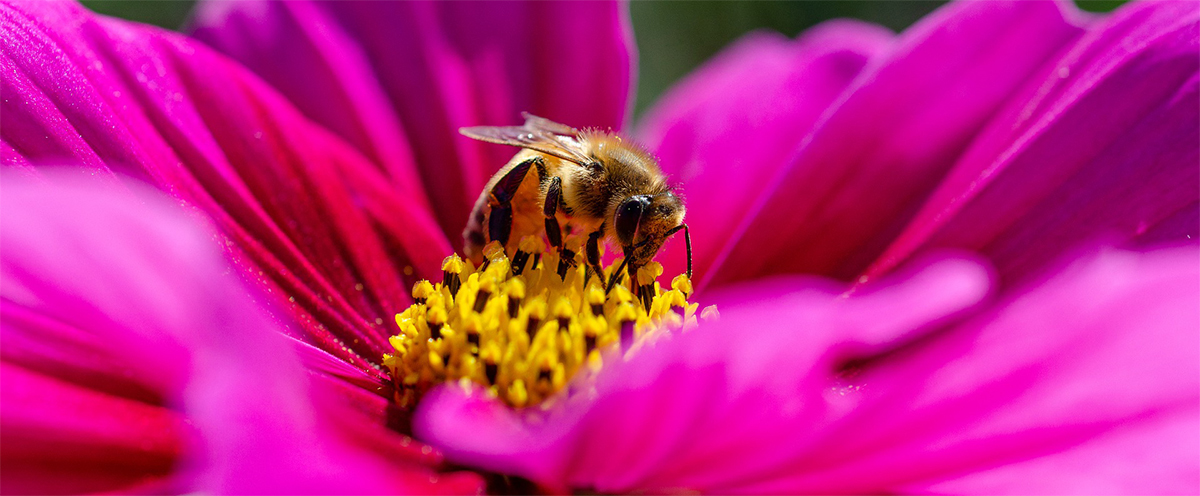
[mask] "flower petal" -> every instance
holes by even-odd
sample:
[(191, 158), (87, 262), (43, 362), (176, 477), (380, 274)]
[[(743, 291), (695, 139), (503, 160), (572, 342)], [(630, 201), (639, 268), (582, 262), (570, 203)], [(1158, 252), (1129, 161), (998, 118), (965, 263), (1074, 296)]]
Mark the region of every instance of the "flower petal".
[[(1081, 261), (1003, 306), (919, 348), (887, 358), (867, 368), (857, 380), (867, 388), (857, 412), (831, 427), (830, 441), (816, 448), (828, 459), (845, 461), (825, 474), (825, 484), (852, 472), (895, 484), (916, 479), (919, 485), (946, 481), (944, 488), (998, 493), (1190, 493), (1200, 486), (1200, 448), (1180, 434), (1200, 430), (1200, 268), (1197, 249), (1187, 248), (1141, 254), (1112, 252)], [(1052, 467), (1061, 471), (1057, 476), (1039, 477)]]
[[(247, 65), (291, 99), (307, 115), (333, 129), (389, 169), (412, 169), (409, 150), (444, 233), (457, 244), (470, 210), (488, 178), (515, 154), (515, 149), (474, 142), (456, 133), (461, 126), (518, 124), (523, 110), (575, 126), (620, 127), (631, 101), (634, 52), (626, 5), (615, 2), (511, 2), (489, 3), (425, 2), (257, 2), (201, 2), (193, 27), (194, 35)], [(390, 164), (388, 154), (401, 154), (402, 168)], [(400, 181), (410, 181), (411, 172), (393, 174)]]
[(721, 319), (649, 349), (628, 362), (608, 362), (597, 380), (595, 401), (581, 399), (540, 422), (527, 422), (524, 414), (450, 386), (423, 400), (414, 427), (419, 435), (444, 449), (451, 460), (475, 464), (489, 469), (526, 476), (553, 489), (578, 488), (615, 492), (691, 489), (706, 492), (740, 492), (725, 479), (731, 474), (777, 466), (771, 460), (802, 440), (822, 418), (838, 410), (838, 404), (823, 405), (833, 361), (880, 347), (901, 335), (929, 327), (984, 297), (988, 286), (987, 273), (972, 263), (950, 260), (913, 274), (906, 283), (845, 299), (830, 291), (829, 282), (805, 279), (740, 289), (738, 296), (721, 298)]
[(848, 279), (857, 275), (893, 238), (981, 128), (1026, 81), (1082, 31), (1062, 5), (1046, 2), (962, 2), (949, 5), (904, 33), (885, 59), (874, 61), (801, 142), (795, 143), (790, 163), (765, 184), (767, 188), (726, 243), (710, 271), (702, 276), (699, 288), (780, 272), (807, 272)]
[[(1200, 428), (1200, 273), (1194, 248), (1148, 254), (1108, 253), (1082, 262), (1046, 283), (969, 321), (909, 341), (870, 360), (844, 361), (870, 349), (871, 336), (897, 336), (896, 330), (934, 326), (953, 305), (926, 305), (921, 295), (936, 302), (948, 288), (972, 288), (987, 280), (963, 267), (932, 265), (933, 275), (846, 299), (802, 285), (767, 302), (725, 305), (720, 321), (668, 340), (626, 362), (609, 363), (597, 378), (595, 399), (582, 399), (544, 415), (516, 412), (456, 388), (444, 388), (418, 410), (417, 432), (445, 447), (449, 458), (526, 476), (553, 489), (578, 488), (610, 492), (692, 490), (721, 493), (881, 493), (972, 490), (997, 493), (1191, 491), (1200, 481), (1200, 452), (1189, 434)], [(1128, 458), (1124, 446), (1158, 451), (1146, 459)], [(865, 315), (873, 315), (878, 325), (895, 322), (891, 332), (871, 331)], [(981, 293), (959, 290), (959, 304), (969, 304)], [(1068, 466), (1043, 483), (1031, 475)], [(1154, 470), (1142, 471), (1144, 459), (1159, 463)]]
[(435, 275), (449, 246), (426, 209), (397, 195), (384, 176), (346, 144), (314, 125), (248, 72), (196, 42), (153, 28), (94, 16), (78, 5), (64, 2), (25, 2), (0, 6), (4, 100), (0, 128), (4, 164), (29, 171), (55, 164), (81, 164), (103, 174), (117, 172), (145, 179), (207, 213), (224, 234), (241, 267), (255, 275), (300, 327), (290, 331), (383, 380), (383, 374), (369, 364), (386, 349), (386, 332), (379, 326), (410, 301), (407, 290), (417, 277)]
[[(692, 225), (695, 271), (705, 275), (722, 244), (761, 193), (762, 185), (789, 161), (794, 146), (801, 141), (828, 106), (841, 94), (867, 62), (890, 46), (892, 35), (883, 27), (852, 21), (833, 21), (814, 28), (795, 41), (770, 33), (754, 33), (739, 40), (671, 90), (646, 114), (638, 136), (654, 151), (672, 182), (682, 182), (681, 192), (687, 201), (687, 221)], [(657, 259), (665, 265), (667, 274), (683, 273), (685, 261), (683, 242), (668, 243)]]
[[(32, 492), (128, 490), (131, 483), (179, 470), (168, 486), (174, 491), (237, 492), (390, 492), (407, 487), (423, 493), (429, 476), (429, 469), (411, 474), (338, 436), (323, 415), (348, 413), (329, 404), (315, 409), (312, 401), (326, 394), (320, 383), (311, 385), (283, 336), (214, 247), (211, 234), (170, 201), (138, 185), (118, 185), (73, 173), (71, 178), (51, 173), (36, 181), (5, 174), (1, 299), (4, 315), (39, 317), (3, 321), (5, 344), (15, 335), (24, 346), (2, 351), (5, 378), (0, 413), (4, 420), (4, 478), (21, 484), (13, 488)], [(28, 369), (22, 364), (66, 358), (52, 351), (60, 344), (67, 349), (91, 348), (73, 358), (106, 374), (135, 374), (125, 381), (148, 385), (154, 398), (125, 398), (109, 387), (96, 388), (70, 370)], [(41, 334), (54, 325), (76, 333)], [(54, 479), (45, 480), (47, 466), (59, 469)]]
[(1200, 482), (1197, 466), (1200, 455), (1195, 445), (1178, 441), (1200, 438), (1200, 412), (1193, 406), (1173, 409), (1144, 416), (1127, 425), (1116, 428), (1070, 450), (1053, 455), (982, 470), (946, 481), (905, 489), (914, 493), (962, 494), (1168, 494), (1195, 494)]
[[(7, 494), (63, 494), (105, 491), (148, 484), (169, 487), (168, 477), (181, 453), (188, 429), (182, 416), (154, 402), (137, 401), (85, 387), (16, 365), (4, 356), (0, 366), (4, 379), (0, 386), (0, 422), (4, 423), (0, 435), (0, 455), (5, 468), (0, 478), (0, 488)], [(10, 337), (29, 329), (5, 323), (2, 330), (6, 346)], [(6, 300), (3, 305), (6, 311), (12, 306)]]
[(391, 111), (387, 96), (376, 79), (370, 62), (351, 37), (330, 18), (323, 5), (311, 2), (257, 2), (203, 2), (197, 6), (189, 28), (193, 36), (245, 65), (282, 93), (303, 113), (345, 139), (387, 174), (402, 197), (428, 205), (413, 156), (397, 116)]
[(887, 271), (914, 253), (946, 246), (981, 251), (995, 262), (1004, 280), (1016, 280), (1036, 272), (1076, 243), (1103, 235), (1122, 241), (1146, 234), (1158, 241), (1196, 241), (1200, 152), (1200, 60), (1200, 6), (1190, 2), (1142, 2), (1129, 4), (1081, 40), (983, 132), (909, 226), (867, 273), (869, 278)]

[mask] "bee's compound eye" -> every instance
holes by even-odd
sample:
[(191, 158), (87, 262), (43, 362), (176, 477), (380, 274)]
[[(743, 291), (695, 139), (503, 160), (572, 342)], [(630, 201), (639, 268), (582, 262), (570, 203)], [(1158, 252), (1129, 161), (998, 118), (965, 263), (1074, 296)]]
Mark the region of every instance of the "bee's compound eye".
[(619, 205), (615, 214), (614, 225), (618, 237), (623, 244), (627, 245), (631, 244), (635, 235), (644, 211), (650, 203), (650, 198), (645, 195), (638, 195), (627, 198)]

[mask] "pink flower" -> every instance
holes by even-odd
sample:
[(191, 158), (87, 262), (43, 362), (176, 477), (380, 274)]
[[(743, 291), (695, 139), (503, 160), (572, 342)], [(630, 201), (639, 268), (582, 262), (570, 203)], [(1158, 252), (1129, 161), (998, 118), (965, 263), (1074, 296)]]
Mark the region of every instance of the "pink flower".
[[(750, 492), (1193, 492), (1200, 486), (1197, 302), (1199, 9), (1191, 3), (1134, 3), (1106, 17), (1089, 17), (1057, 3), (951, 4), (899, 36), (851, 20), (828, 23), (794, 41), (756, 34), (742, 41), (676, 88), (651, 111), (640, 132), (687, 196), (703, 297), (720, 304), (722, 320), (601, 370), (595, 398), (563, 405), (540, 422), (453, 388), (423, 402), (415, 427), (456, 461), (529, 478), (549, 489)], [(406, 436), (408, 413), (389, 405), (391, 380), (376, 366), (414, 280), (438, 275), (438, 262), (454, 248), (471, 200), (511, 151), (456, 138), (458, 126), (512, 122), (522, 109), (575, 125), (619, 126), (626, 115), (633, 53), (623, 6), (610, 4), (224, 3), (202, 4), (193, 26), (196, 39), (95, 16), (72, 4), (0, 4), (3, 58), (0, 157), (5, 165), (3, 415), (4, 491), (460, 491), (478, 488), (474, 476), (431, 476), (441, 457)], [(112, 173), (152, 183), (206, 218), (218, 235), (181, 225), (179, 214)], [(117, 199), (63, 182), (46, 168), (79, 165), (125, 196)], [(1098, 239), (1131, 248), (1181, 242), (1185, 248), (1137, 253), (1081, 248)], [(944, 248), (978, 252), (996, 278), (968, 259), (918, 260)], [(214, 237), (249, 284), (230, 279), (225, 263), (202, 246)], [(681, 243), (669, 243), (660, 258), (676, 274), (682, 263)], [(810, 274), (858, 283), (847, 299), (837, 283), (781, 274)], [(71, 466), (74, 486), (46, 476)], [(1061, 272), (1053, 262), (1073, 255), (1079, 259)]]

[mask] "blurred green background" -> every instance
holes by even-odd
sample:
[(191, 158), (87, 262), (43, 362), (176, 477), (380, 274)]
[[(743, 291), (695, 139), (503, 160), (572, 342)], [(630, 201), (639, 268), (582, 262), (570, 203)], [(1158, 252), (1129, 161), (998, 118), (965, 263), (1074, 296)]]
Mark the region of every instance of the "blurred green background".
[[(632, 1), (631, 10), (640, 56), (636, 114), (640, 116), (641, 112), (674, 82), (742, 34), (757, 29), (770, 29), (791, 36), (825, 20), (842, 17), (855, 18), (877, 23), (899, 32), (945, 2), (932, 0), (818, 1)], [(83, 0), (83, 4), (100, 13), (176, 29), (183, 25), (194, 2), (190, 0)], [(1107, 12), (1122, 4), (1126, 0), (1076, 0), (1082, 9), (1097, 12)]]

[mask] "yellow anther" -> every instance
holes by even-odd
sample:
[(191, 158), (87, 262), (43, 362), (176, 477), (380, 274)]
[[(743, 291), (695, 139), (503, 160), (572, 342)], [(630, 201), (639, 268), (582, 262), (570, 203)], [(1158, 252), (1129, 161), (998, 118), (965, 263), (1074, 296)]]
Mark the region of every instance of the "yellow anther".
[(445, 367), (445, 363), (442, 356), (434, 351), (430, 351), (428, 354), (428, 360), (431, 367), (435, 372), (443, 372)]
[(481, 335), (483, 328), (479, 315), (471, 315), (463, 319), (462, 327), (463, 333), (468, 344), (468, 351), (472, 346), (477, 347), (481, 344), (482, 340)]
[(603, 289), (597, 285), (589, 285), (585, 292), (585, 301), (590, 305), (603, 305), (606, 299), (606, 296)]
[(643, 285), (652, 284), (663, 272), (663, 267), (657, 262), (652, 261), (639, 268), (637, 272), (638, 284)]
[(625, 303), (634, 301), (634, 297), (630, 290), (621, 285), (616, 285), (612, 290), (610, 294), (610, 300), (614, 300), (620, 303)]
[(635, 306), (626, 302), (619, 305), (614, 309), (611, 320), (615, 322), (627, 322), (636, 320), (638, 316)]
[(419, 303), (424, 302), (430, 295), (434, 293), (434, 287), (428, 280), (419, 280), (414, 285), (412, 292), (413, 299)]
[(599, 336), (603, 333), (607, 326), (604, 319), (601, 317), (599, 318), (585, 319), (582, 328), (583, 334), (585, 337), (590, 336), (594, 337)]
[(654, 324), (649, 317), (644, 314), (639, 314), (635, 320), (636, 323), (635, 328), (636, 332), (640, 334), (654, 328)]
[(681, 274), (672, 279), (671, 284), (672, 289), (680, 291), (685, 297), (689, 297), (693, 292), (693, 287), (690, 280), (686, 274)]
[[(570, 300), (564, 295), (562, 295), (555, 301), (553, 314), (556, 319), (570, 319), (574, 314)], [(565, 326), (560, 326), (560, 328), (565, 328)]]
[(566, 370), (563, 364), (559, 363), (554, 366), (551, 377), (551, 384), (555, 390), (561, 389), (566, 383)]
[(407, 318), (403, 319), (398, 316), (397, 319), (397, 325), (400, 330), (400, 335), (405, 336), (409, 338), (413, 338), (417, 337), (419, 333), (414, 319)]
[[(592, 390), (590, 384), (608, 357), (627, 358), (680, 330), (696, 326), (696, 304), (687, 302), (692, 287), (685, 275), (672, 279), (672, 290), (663, 291), (656, 279), (663, 274), (661, 265), (653, 262), (639, 268), (636, 297), (627, 284), (618, 284), (606, 295), (603, 278), (597, 277), (584, 284), (585, 269), (580, 237), (567, 238), (567, 249), (572, 251), (576, 264), (559, 264), (559, 250), (547, 251), (541, 237), (524, 237), (511, 263), (498, 241), (484, 247), (486, 270), (478, 270), (468, 261), (452, 255), (444, 260), (442, 282), (420, 281), (413, 286), (413, 298), (418, 302), (396, 315), (397, 333), (388, 339), (392, 352), (383, 357), (383, 364), (392, 375), (397, 404), (410, 408), (432, 387), (450, 381), (483, 387), (487, 393), (514, 407), (551, 405), (573, 395)], [(611, 273), (617, 266), (609, 265), (602, 272)], [(705, 310), (704, 316), (715, 315), (715, 310)], [(610, 355), (605, 349), (617, 349), (619, 353)]]
[(497, 363), (502, 359), (502, 354), (499, 345), (494, 342), (488, 342), (480, 351), (480, 358), (486, 363)]
[(538, 377), (534, 378), (535, 381), (544, 379), (548, 381), (550, 380), (553, 369), (557, 362), (549, 352), (542, 352), (536, 362), (538, 365), (537, 369)]
[(407, 351), (408, 345), (403, 335), (395, 335), (389, 337), (389, 343), (397, 353), (402, 354)]
[(492, 279), (493, 281), (504, 280), (511, 268), (510, 264), (507, 258), (490, 259), (490, 263), (485, 271), (486, 277)]
[(544, 296), (539, 295), (539, 296), (532, 299), (526, 304), (527, 314), (530, 318), (535, 318), (541, 321), (545, 320), (547, 313), (547, 304)]
[(491, 277), (483, 277), (479, 279), (478, 284), (479, 291), (487, 292), (489, 294), (495, 294), (497, 285), (496, 280)]
[(410, 322), (417, 318), (417, 314), (423, 310), (417, 305), (412, 305), (396, 315), (395, 320), (398, 325), (404, 322)]
[(652, 317), (659, 317), (673, 313), (672, 310), (677, 307), (684, 309), (687, 305), (687, 300), (680, 291), (673, 289), (672, 290), (662, 293), (655, 299), (652, 305), (650, 313)]
[(444, 288), (439, 285), (438, 290), (431, 294), (430, 294), (426, 304), (426, 313), (433, 309), (447, 309), (447, 303), (446, 305), (448, 295), (443, 292)]
[(494, 260), (505, 256), (504, 247), (499, 241), (491, 241), (482, 249), (485, 259)]
[(508, 294), (510, 298), (521, 299), (525, 298), (526, 288), (524, 281), (519, 278), (512, 278), (507, 281), (504, 286), (505, 286), (504, 292)]
[(442, 271), (454, 274), (461, 274), (465, 268), (464, 260), (455, 254), (456, 255), (451, 255), (445, 258), (442, 265)]
[(426, 315), (427, 322), (432, 325), (444, 325), (448, 319), (447, 313), (444, 307), (439, 306), (439, 307), (430, 308)]
[(459, 376), (462, 380), (479, 379), (482, 383), (482, 376), (477, 359), (472, 355), (468, 353), (461, 353), (456, 356), (456, 360), (458, 365), (453, 375)]
[(483, 328), (481, 321), (480, 316), (476, 315), (470, 315), (463, 318), (461, 326), (466, 333), (479, 333)]
[(510, 386), (507, 392), (507, 396), (509, 403), (518, 408), (525, 406), (525, 405), (528, 400), (528, 394), (523, 380), (517, 378)]

